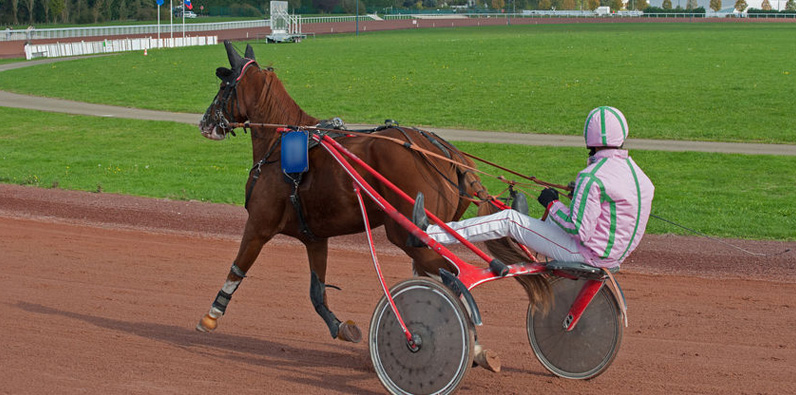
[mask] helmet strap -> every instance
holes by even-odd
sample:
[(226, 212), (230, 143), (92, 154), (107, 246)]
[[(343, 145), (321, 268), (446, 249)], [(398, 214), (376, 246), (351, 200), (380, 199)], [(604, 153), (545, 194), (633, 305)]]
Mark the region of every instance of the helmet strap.
[(587, 147), (589, 150), (589, 156), (594, 156), (597, 151), (599, 151), (609, 149), (623, 149), (624, 145), (623, 143), (622, 145), (621, 145), (617, 147), (612, 146), (596, 147)]

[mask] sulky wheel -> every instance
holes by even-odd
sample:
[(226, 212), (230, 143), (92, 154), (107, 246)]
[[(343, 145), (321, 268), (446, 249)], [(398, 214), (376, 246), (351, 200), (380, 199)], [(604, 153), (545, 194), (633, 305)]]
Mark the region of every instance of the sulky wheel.
[(623, 332), (622, 318), (612, 293), (604, 285), (585, 310), (580, 320), (572, 331), (567, 332), (564, 328), (563, 323), (573, 302), (586, 281), (561, 278), (555, 278), (550, 282), (554, 298), (552, 306), (549, 312), (534, 311), (533, 306), (529, 307), (526, 326), (529, 340), (535, 354), (544, 367), (554, 374), (569, 379), (590, 379), (604, 372), (612, 362), (618, 352)]
[(390, 290), (397, 308), (410, 332), (418, 340), (419, 348), (415, 352), (411, 349), (386, 297), (381, 298), (372, 316), (369, 333), (369, 349), (374, 368), (381, 382), (388, 391), (394, 394), (444, 394), (452, 392), (458, 387), (473, 363), (474, 329), (461, 303), (444, 285), (428, 278), (413, 278), (399, 283)]

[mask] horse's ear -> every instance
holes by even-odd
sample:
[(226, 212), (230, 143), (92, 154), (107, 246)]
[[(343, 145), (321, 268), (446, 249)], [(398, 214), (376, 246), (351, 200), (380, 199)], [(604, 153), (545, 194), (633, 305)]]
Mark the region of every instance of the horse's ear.
[(251, 60), (256, 60), (255, 57), (253, 50), (253, 49), (250, 44), (247, 44), (246, 51), (245, 49), (244, 57)]
[(216, 71), (216, 76), (222, 80), (224, 81), (228, 79), (233, 76), (233, 71), (230, 69), (222, 67), (218, 67)]
[(230, 64), (233, 69), (234, 69), (242, 64), (243, 60), (229, 40), (225, 40), (224, 43)]

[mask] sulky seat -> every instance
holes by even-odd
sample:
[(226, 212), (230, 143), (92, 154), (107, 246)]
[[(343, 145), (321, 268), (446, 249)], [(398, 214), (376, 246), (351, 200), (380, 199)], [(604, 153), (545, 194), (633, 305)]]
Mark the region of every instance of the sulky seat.
[[(552, 261), (546, 264), (547, 269), (552, 272), (562, 272), (574, 277), (588, 279), (600, 280), (605, 278), (605, 274), (602, 268), (597, 267), (578, 262)], [(619, 267), (606, 268), (612, 274), (619, 271)]]

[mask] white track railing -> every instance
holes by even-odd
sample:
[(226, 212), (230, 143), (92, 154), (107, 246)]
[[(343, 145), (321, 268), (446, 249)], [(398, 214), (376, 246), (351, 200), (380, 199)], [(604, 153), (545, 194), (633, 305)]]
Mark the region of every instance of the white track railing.
[[(0, 31), (0, 41), (31, 40), (85, 37), (106, 37), (132, 35), (157, 35), (159, 30), (162, 38), (181, 35), (185, 32), (198, 32), (220, 30), (271, 27), (269, 19), (232, 22), (175, 24), (147, 25), (109, 26), (62, 28)], [(447, 15), (471, 18), (689, 18), (727, 18), (772, 19), (796, 19), (796, 14), (721, 14), (709, 12), (705, 14), (685, 13), (645, 13), (628, 11), (602, 15), (589, 11), (548, 11), (533, 10), (515, 13), (482, 13), (424, 14), (392, 14), (380, 16), (385, 20), (417, 19), (426, 16), (435, 15), (440, 19)], [(357, 16), (329, 16), (325, 17), (301, 17), (301, 23), (306, 24), (320, 23), (351, 22), (356, 21)], [(359, 20), (375, 20), (371, 15), (360, 15)]]
[[(316, 17), (303, 17), (302, 15), (301, 20), (303, 24), (322, 23), (349, 22), (355, 22), (357, 17), (355, 16), (338, 16)], [(359, 16), (359, 21), (371, 20), (375, 20), (372, 15), (363, 14)]]
[(25, 53), (28, 60), (39, 57), (56, 57), (86, 55), (130, 51), (141, 51), (158, 48), (167, 48), (208, 45), (215, 45), (218, 41), (217, 36), (201, 36), (197, 37), (153, 38), (143, 38), (108, 40), (92, 42), (77, 42), (25, 45)]

